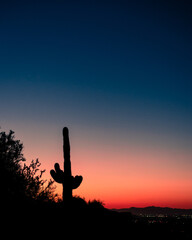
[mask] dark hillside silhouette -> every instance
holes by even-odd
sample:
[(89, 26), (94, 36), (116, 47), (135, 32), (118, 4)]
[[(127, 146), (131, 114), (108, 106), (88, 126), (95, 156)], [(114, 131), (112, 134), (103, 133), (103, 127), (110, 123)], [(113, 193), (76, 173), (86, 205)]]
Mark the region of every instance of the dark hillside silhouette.
[[(168, 218), (158, 221), (150, 223), (148, 218), (133, 215), (128, 212), (119, 212), (106, 209), (101, 202), (95, 200), (86, 202), (85, 200), (79, 197), (73, 197), (72, 190), (78, 187), (82, 181), (82, 176), (73, 177), (71, 173), (70, 150), (68, 128), (63, 128), (64, 171), (61, 170), (59, 165), (55, 163), (55, 170), (50, 171), (56, 182), (63, 184), (63, 201), (54, 201), (55, 197), (53, 185), (53, 181), (46, 182), (42, 177), (44, 170), (39, 170), (40, 164), (38, 160), (32, 161), (27, 167), (23, 153), (23, 144), (18, 140), (14, 140), (14, 132), (10, 131), (7, 135), (4, 131), (0, 133), (0, 170), (1, 192), (1, 216), (2, 220), (1, 231), (2, 236), (11, 237), (14, 232), (14, 237), (38, 237), (43, 239), (52, 237), (56, 239), (61, 237), (66, 238), (71, 237), (76, 238), (91, 239), (94, 237), (101, 239), (108, 239), (114, 237), (118, 239), (183, 239), (192, 239), (192, 219), (184, 219)], [(3, 232), (4, 228), (7, 231)]]

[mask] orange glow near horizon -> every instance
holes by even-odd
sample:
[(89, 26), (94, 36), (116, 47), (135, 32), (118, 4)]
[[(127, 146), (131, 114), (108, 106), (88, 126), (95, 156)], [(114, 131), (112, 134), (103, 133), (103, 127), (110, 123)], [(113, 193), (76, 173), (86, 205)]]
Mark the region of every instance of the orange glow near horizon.
[[(83, 175), (83, 181), (80, 187), (72, 193), (86, 199), (86, 201), (95, 199), (103, 202), (107, 208), (120, 208), (137, 207), (156, 206), (180, 208), (192, 208), (192, 181), (190, 169), (191, 169), (191, 152), (185, 153), (177, 151), (171, 151), (159, 149), (152, 149), (132, 147), (132, 148), (121, 147), (115, 148), (114, 146), (110, 147), (110, 144), (104, 148), (98, 142), (97, 146), (81, 142), (79, 146), (75, 144), (72, 146), (71, 157), (73, 175)], [(47, 142), (46, 148), (40, 148), (35, 150), (42, 165), (42, 169), (46, 169), (45, 178), (50, 180), (49, 172), (57, 161), (63, 169), (63, 164), (62, 141), (60, 146), (56, 145), (52, 149)], [(34, 159), (33, 151), (26, 148), (24, 152), (27, 160)], [(56, 183), (57, 188), (56, 192), (61, 195), (62, 193), (62, 186)], [(182, 166), (182, 160), (184, 158), (190, 164), (187, 166)], [(88, 147), (83, 149), (83, 145)]]
[[(64, 165), (63, 154), (63, 140), (62, 131), (65, 126), (69, 129), (72, 175), (81, 175), (83, 180), (80, 186), (72, 192), (87, 201), (98, 200), (104, 203), (106, 208), (121, 208), (154, 206), (192, 209), (192, 72), (191, 67), (192, 43), (192, 1), (133, 1), (71, 1), (60, 0), (54, 1), (4, 1), (0, 2), (0, 23), (1, 27), (0, 48), (0, 86), (1, 90), (0, 119), (0, 131), (8, 133), (12, 129), (15, 133), (15, 139), (23, 143), (23, 153), (28, 166), (32, 160), (39, 159), (41, 170), (46, 170), (42, 177), (46, 180), (51, 179), (50, 170), (54, 168), (54, 163), (59, 163), (62, 170)], [(62, 186), (55, 183), (56, 188), (55, 192), (62, 196)]]

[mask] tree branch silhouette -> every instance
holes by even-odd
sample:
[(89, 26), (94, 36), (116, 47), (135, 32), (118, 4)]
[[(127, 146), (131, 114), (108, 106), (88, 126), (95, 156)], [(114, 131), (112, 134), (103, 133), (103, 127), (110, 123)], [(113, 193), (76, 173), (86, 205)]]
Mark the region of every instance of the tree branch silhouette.
[(3, 182), (1, 189), (4, 196), (5, 201), (15, 201), (19, 202), (33, 200), (45, 201), (50, 200), (54, 200), (55, 196), (57, 196), (53, 194), (55, 188), (53, 186), (53, 181), (51, 180), (48, 181), (43, 179), (42, 177), (45, 170), (41, 170), (38, 168), (42, 165), (37, 158), (35, 162), (33, 159), (29, 165), (26, 164), (26, 160), (23, 155), (23, 145), (19, 140), (15, 140), (14, 132), (12, 130), (7, 134), (4, 132), (0, 132), (0, 180), (2, 184)]

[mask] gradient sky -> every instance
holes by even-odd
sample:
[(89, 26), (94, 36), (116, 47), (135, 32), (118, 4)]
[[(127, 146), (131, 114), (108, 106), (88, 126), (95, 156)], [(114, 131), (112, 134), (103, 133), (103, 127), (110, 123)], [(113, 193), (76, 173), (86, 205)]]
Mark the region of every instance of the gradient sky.
[[(74, 193), (88, 200), (98, 199), (104, 202), (106, 207), (115, 208), (136, 206), (141, 207), (152, 205), (173, 207), (192, 208), (192, 43), (192, 2), (187, 0), (131, 1), (95, 1), (63, 1), (59, 0), (49, 1), (11, 1), (0, 1), (0, 125), (2, 131), (14, 130), (16, 137), (24, 143), (24, 154), (28, 161), (38, 158), (46, 170), (46, 177), (50, 178), (49, 172), (56, 161), (63, 165), (62, 146), (62, 128), (67, 125), (70, 131), (72, 166), (72, 174), (82, 174), (84, 178), (81, 186)], [(56, 191), (61, 192), (59, 184)]]

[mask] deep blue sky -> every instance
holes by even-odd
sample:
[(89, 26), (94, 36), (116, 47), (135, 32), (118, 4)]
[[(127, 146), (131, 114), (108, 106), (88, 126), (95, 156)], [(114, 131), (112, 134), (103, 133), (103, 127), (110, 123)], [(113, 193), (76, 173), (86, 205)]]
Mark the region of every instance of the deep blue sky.
[[(50, 1), (12, 1), (6, 0), (0, 2), (0, 126), (2, 130), (14, 129), (17, 138), (21, 139), (25, 147), (25, 154), (30, 158), (39, 157), (44, 166), (49, 170), (58, 159), (62, 150), (61, 145), (61, 131), (64, 126), (69, 126), (73, 145), (73, 153), (79, 160), (75, 162), (73, 166), (84, 172), (85, 185), (81, 192), (86, 196), (90, 196), (94, 188), (94, 194), (101, 194), (101, 200), (105, 200), (105, 192), (112, 199), (110, 193), (114, 193), (117, 180), (123, 183), (121, 197), (122, 201), (127, 202), (133, 189), (132, 197), (138, 195), (141, 189), (149, 187), (147, 191), (151, 193), (158, 185), (159, 194), (154, 195), (158, 199), (163, 197), (164, 190), (168, 185), (167, 192), (171, 194), (173, 188), (178, 199), (178, 203), (173, 204), (173, 195), (167, 195), (167, 203), (171, 206), (191, 206), (191, 178), (192, 164), (191, 160), (192, 130), (192, 2), (187, 0), (131, 1), (95, 1), (54, 0)], [(136, 184), (127, 193), (128, 199), (123, 195), (126, 182), (130, 184), (130, 180)], [(101, 185), (95, 186), (95, 178), (99, 173)], [(156, 204), (148, 201), (144, 198), (147, 204)], [(143, 186), (143, 178), (147, 185)]]
[(1, 91), (1, 110), (5, 119), (20, 117), (24, 119), (28, 117), (34, 119), (39, 118), (46, 122), (48, 117), (55, 119), (54, 114), (62, 118), (66, 111), (67, 119), (93, 125), (106, 126), (126, 125), (133, 122), (141, 126), (142, 120), (147, 124), (151, 125), (151, 121), (155, 124), (163, 118), (167, 121), (175, 122), (187, 128), (192, 119), (192, 98), (191, 94), (192, 84), (192, 74), (191, 69), (192, 57), (192, 19), (191, 15), (192, 5), (189, 1), (57, 1), (1, 1), (0, 8), (0, 63), (1, 69), (0, 73)]

